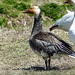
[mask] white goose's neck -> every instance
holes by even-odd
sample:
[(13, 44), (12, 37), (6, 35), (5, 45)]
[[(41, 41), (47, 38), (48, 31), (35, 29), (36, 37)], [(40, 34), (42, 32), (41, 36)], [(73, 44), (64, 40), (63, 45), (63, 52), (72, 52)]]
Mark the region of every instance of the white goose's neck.
[(69, 36), (71, 43), (72, 41), (75, 46), (75, 0), (72, 0), (74, 4), (74, 16), (72, 21), (73, 21), (71, 26), (69, 30)]
[(74, 6), (74, 19), (75, 17), (75, 3), (73, 4)]
[(74, 30), (75, 32), (75, 2), (74, 5), (74, 15), (72, 24), (69, 30), (69, 31), (73, 31)]

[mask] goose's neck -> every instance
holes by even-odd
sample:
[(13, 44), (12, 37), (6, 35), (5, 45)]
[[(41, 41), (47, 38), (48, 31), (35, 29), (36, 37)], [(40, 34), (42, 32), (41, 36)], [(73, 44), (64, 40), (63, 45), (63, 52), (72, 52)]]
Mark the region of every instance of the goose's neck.
[(74, 19), (75, 17), (75, 3), (73, 4), (74, 6)]
[(34, 18), (34, 24), (31, 35), (34, 34), (39, 33), (37, 32), (42, 31), (42, 19), (41, 12), (39, 15), (35, 15)]
[(75, 2), (74, 5), (74, 15), (72, 24), (69, 30), (74, 31), (75, 31)]

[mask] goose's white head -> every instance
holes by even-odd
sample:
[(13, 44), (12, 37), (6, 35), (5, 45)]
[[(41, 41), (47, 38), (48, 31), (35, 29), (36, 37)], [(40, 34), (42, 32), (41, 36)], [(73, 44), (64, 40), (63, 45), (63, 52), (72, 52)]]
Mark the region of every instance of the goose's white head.
[(72, 4), (70, 5), (75, 4), (75, 0), (68, 0), (63, 3), (70, 4)]
[(33, 4), (30, 8), (24, 11), (23, 12), (23, 13), (34, 14), (38, 15), (41, 11), (39, 7), (37, 6), (33, 6)]

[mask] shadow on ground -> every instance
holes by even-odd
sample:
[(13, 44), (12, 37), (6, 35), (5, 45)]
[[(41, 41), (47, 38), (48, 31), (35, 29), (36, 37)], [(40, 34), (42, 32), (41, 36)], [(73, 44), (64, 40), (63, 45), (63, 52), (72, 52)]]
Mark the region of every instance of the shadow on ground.
[[(39, 71), (45, 71), (45, 68), (44, 67), (32, 66), (28, 68), (15, 68), (11, 70), (25, 70), (30, 71), (28, 70)], [(49, 70), (62, 70), (58, 68), (58, 67), (54, 67)]]

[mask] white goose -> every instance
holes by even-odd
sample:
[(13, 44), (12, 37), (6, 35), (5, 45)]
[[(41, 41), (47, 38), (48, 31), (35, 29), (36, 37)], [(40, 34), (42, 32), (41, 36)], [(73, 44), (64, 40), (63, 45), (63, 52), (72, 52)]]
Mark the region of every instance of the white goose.
[(74, 12), (73, 21), (68, 33), (69, 35), (70, 41), (74, 43), (75, 46), (75, 0), (68, 0), (67, 2), (68, 4), (72, 4), (73, 2), (74, 8)]
[(58, 20), (50, 29), (51, 32), (53, 29), (60, 29), (65, 31), (69, 31), (69, 29), (72, 24), (73, 20), (74, 12), (72, 12), (68, 10), (67, 11), (68, 13)]

